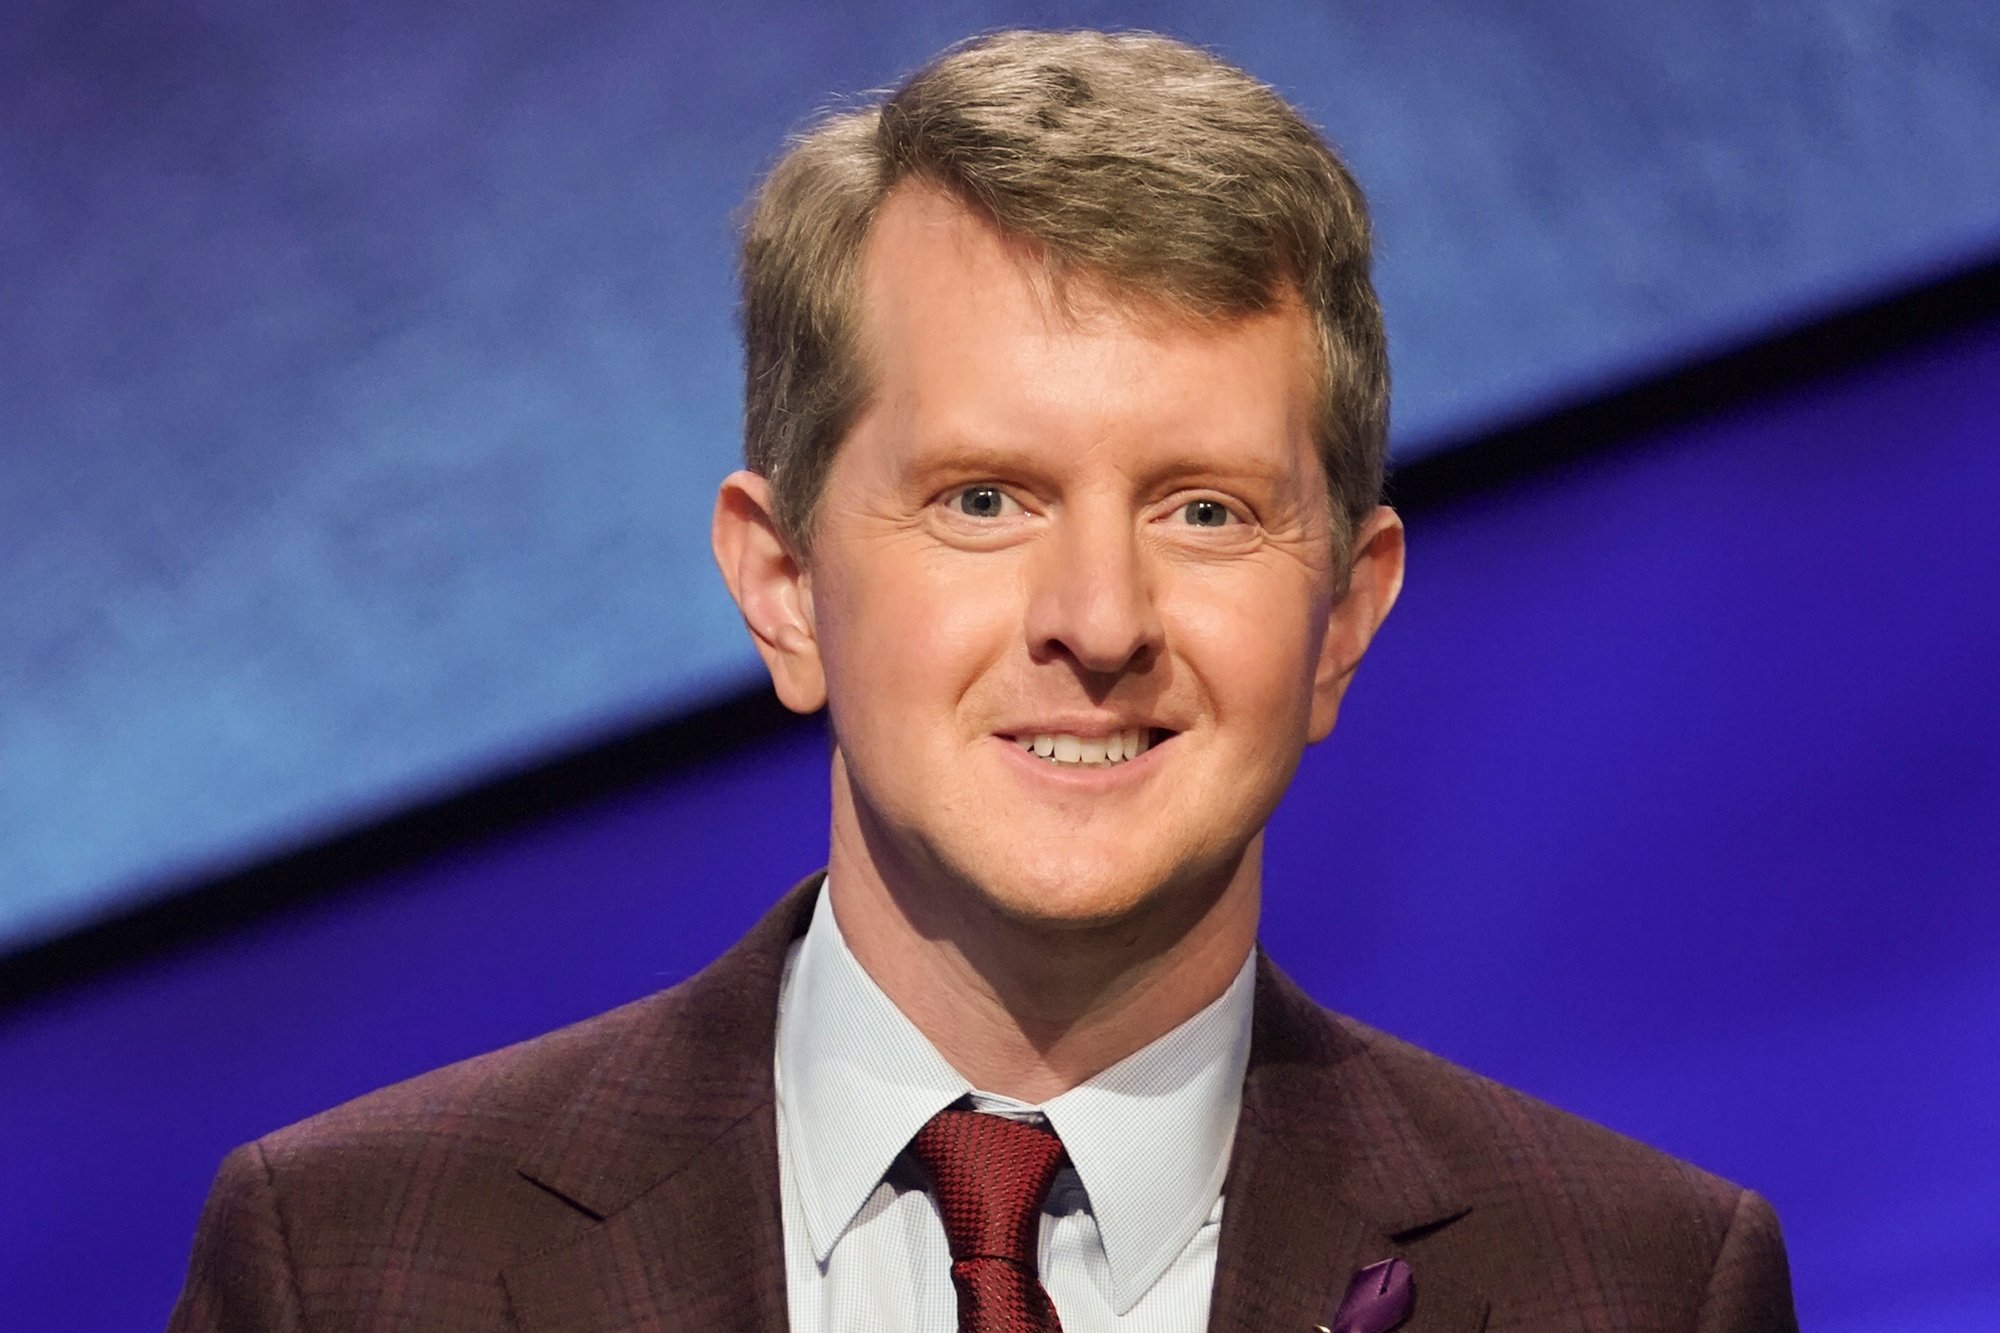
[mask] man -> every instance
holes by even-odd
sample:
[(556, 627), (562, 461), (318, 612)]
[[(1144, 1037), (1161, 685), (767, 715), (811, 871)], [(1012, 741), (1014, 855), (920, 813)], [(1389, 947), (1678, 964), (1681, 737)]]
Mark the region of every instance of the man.
[(1255, 952), (1263, 828), (1309, 742), (1322, 739), (1403, 578), (1403, 528), (1381, 503), (1387, 375), (1361, 195), (1340, 163), (1275, 93), (1206, 55), (1157, 37), (1012, 33), (956, 48), (874, 108), (830, 118), (795, 143), (759, 193), (745, 247), (748, 469), (724, 481), (713, 518), (716, 557), (783, 702), (802, 712), (828, 707), (835, 741), (829, 872), (800, 886), (732, 953), (683, 986), (568, 1030), (392, 1088), (237, 1150), (217, 1178), (175, 1324), (180, 1329), (1312, 1330), (1791, 1329), (1794, 1317), (1775, 1217), (1757, 1197), (1316, 1008)]

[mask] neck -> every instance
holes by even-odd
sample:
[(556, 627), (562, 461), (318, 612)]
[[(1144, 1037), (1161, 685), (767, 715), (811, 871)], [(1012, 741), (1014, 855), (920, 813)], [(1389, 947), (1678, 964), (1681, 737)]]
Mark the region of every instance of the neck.
[(1003, 910), (977, 884), (937, 869), (918, 873), (906, 859), (882, 856), (883, 839), (864, 836), (850, 804), (837, 799), (829, 871), (831, 904), (844, 938), (864, 970), (953, 1067), (977, 1088), (1038, 1104), (1072, 1088), (1172, 1030), (1219, 997), (1234, 979), (1254, 943), (1259, 903), (1261, 833), (1232, 865), (1203, 882), (1162, 885), (1132, 909), (1108, 920), (1036, 920)]

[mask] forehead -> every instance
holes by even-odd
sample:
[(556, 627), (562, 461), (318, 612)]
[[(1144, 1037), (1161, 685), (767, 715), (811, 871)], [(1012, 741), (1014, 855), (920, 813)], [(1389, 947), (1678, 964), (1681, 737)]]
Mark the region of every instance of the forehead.
[(1293, 467), (1303, 446), (1309, 458), (1316, 393), (1316, 343), (1303, 305), (1292, 296), (1254, 314), (1210, 320), (1187, 315), (1160, 299), (1127, 296), (1079, 274), (1058, 282), (1032, 243), (1013, 239), (936, 188), (906, 185), (891, 193), (872, 226), (861, 269), (860, 335), (871, 390), (856, 435), (879, 434), (886, 425), (910, 448), (975, 437), (984, 445), (1019, 439), (1064, 448), (1103, 444), (1270, 454), (1270, 463)]

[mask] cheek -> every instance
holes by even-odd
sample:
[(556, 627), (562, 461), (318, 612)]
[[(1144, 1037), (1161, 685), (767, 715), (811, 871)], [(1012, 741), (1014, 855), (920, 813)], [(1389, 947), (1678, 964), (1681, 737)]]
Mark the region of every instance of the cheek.
[(968, 694), (1019, 633), (1008, 628), (1011, 600), (1005, 584), (968, 562), (916, 558), (831, 587), (817, 625), (836, 710), (850, 718), (890, 710), (897, 713), (951, 707)]
[(1291, 577), (1220, 578), (1191, 584), (1178, 596), (1174, 619), (1178, 654), (1202, 680), (1210, 705), (1221, 719), (1286, 731), (1301, 726), (1310, 709), (1311, 688), (1324, 619), (1310, 590)]

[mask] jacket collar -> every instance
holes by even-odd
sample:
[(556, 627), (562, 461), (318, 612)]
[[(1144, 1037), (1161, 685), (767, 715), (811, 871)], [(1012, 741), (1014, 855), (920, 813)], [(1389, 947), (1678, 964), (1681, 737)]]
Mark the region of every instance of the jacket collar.
[(774, 1020), (782, 969), (791, 941), (804, 932), (822, 875), (815, 875), (794, 888), (736, 945), (692, 979), (636, 1005), (631, 1026), (587, 1074), (520, 1165), (521, 1175), (597, 1220), (570, 1241), (511, 1267), (504, 1276), (516, 1319), (524, 1331), (639, 1329), (785, 1333), (785, 1285), (773, 1084)]
[(1260, 953), (1251, 1054), (1230, 1171), (1209, 1326), (1211, 1333), (1304, 1333), (1326, 1323), (1355, 1270), (1396, 1254), (1410, 1260), (1419, 1304), (1408, 1333), (1455, 1333), (1482, 1327), (1488, 1303), (1422, 1259), (1423, 1243), (1469, 1211), (1465, 1194), (1357, 1030), (1320, 1008)]
[[(630, 1029), (580, 1082), (520, 1166), (521, 1175), (595, 1219), (574, 1238), (511, 1267), (504, 1277), (522, 1330), (692, 1329), (784, 1333), (787, 1323), (773, 1068), (777, 1000), (787, 952), (808, 925), (822, 875), (800, 883), (739, 943), (686, 983), (635, 1005)], [(1248, 1072), (1229, 1173), (1210, 1329), (1215, 1333), (1306, 1332), (1325, 1321), (1355, 1269), (1395, 1253), (1409, 1257), (1417, 1279), (1419, 1329), (1440, 1331), (1478, 1328), (1486, 1302), (1422, 1264), (1421, 1241), (1468, 1211), (1461, 1191), (1358, 1034), (1319, 1007), (1260, 954)]]

